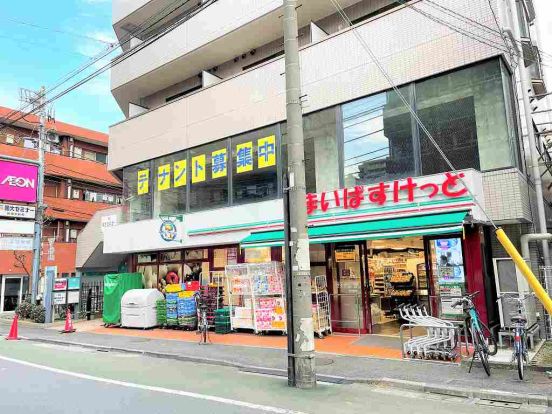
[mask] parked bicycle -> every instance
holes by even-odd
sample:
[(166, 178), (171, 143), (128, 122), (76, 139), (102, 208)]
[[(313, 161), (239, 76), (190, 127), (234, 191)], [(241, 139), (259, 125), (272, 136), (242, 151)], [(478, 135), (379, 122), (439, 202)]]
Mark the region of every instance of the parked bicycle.
[(517, 310), (516, 314), (510, 318), (513, 325), (514, 344), (513, 349), (512, 362), (516, 361), (519, 379), (523, 381), (525, 367), (528, 363), (527, 334), (526, 336), (527, 321), (524, 302), (528, 298), (534, 296), (534, 293), (507, 292), (499, 296), (497, 301), (510, 298), (515, 300), (517, 304)]
[(453, 309), (459, 306), (463, 306), (464, 310), (467, 314), (466, 323), (469, 328), (474, 347), (474, 351), (469, 370), (471, 372), (474, 360), (477, 354), (487, 375), (490, 376), (489, 356), (495, 355), (498, 352), (496, 340), (489, 329), (481, 320), (473, 302), (473, 298), (481, 292), (478, 291), (471, 294), (466, 295), (456, 302), (452, 304)]

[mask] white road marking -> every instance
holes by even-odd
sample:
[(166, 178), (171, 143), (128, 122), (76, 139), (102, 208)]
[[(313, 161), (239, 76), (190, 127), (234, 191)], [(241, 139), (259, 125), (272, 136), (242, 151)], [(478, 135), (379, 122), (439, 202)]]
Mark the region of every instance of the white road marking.
[(55, 368), (20, 360), (2, 356), (0, 356), (0, 360), (6, 361), (26, 366), (51, 372), (58, 374), (65, 375), (87, 380), (101, 382), (126, 387), (175, 395), (197, 399), (209, 401), (267, 412), (281, 414), (306, 414), (301, 412), (275, 407), (251, 403), (209, 395), (196, 393), (153, 386), (150, 386), (122, 381), (99, 377)]

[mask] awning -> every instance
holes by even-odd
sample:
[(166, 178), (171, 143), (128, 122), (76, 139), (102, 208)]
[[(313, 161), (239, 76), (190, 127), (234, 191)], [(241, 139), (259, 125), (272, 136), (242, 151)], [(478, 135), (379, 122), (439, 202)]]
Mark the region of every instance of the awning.
[[(462, 231), (463, 221), (468, 211), (457, 212), (396, 218), (380, 220), (310, 227), (308, 231), (310, 244), (315, 244), (364, 240), (373, 240), (391, 238), (399, 238), (411, 236), (435, 235), (455, 233)], [(284, 246), (284, 230), (253, 233), (241, 241), (241, 248), (249, 248), (279, 246)]]

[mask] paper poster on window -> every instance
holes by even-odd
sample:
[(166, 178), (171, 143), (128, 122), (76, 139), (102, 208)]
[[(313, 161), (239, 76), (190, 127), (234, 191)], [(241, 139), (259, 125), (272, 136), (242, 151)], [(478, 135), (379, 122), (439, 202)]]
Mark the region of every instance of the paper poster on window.
[(162, 165), (158, 167), (157, 185), (158, 191), (163, 191), (171, 188), (171, 168), (170, 164), (165, 164), (167, 165)]
[(238, 174), (248, 172), (253, 170), (253, 143), (254, 142), (250, 141), (236, 146), (236, 170)]
[(137, 174), (137, 194), (140, 195), (148, 194), (149, 192), (149, 169), (145, 169), (143, 170), (139, 170)]
[(462, 317), (464, 312), (462, 306), (457, 307), (455, 308), (451, 306), (458, 301), (463, 294), (463, 284), (450, 283), (441, 285), (440, 287), (441, 317), (460, 318)]
[(276, 165), (276, 137), (273, 135), (268, 137), (262, 138), (258, 140), (258, 168), (260, 169), (270, 167)]
[(182, 161), (178, 161), (174, 162), (174, 188), (176, 188), (181, 187), (186, 185), (187, 177), (187, 160), (180, 160)]
[(225, 177), (227, 176), (227, 149), (223, 149), (212, 152), (212, 178), (215, 179)]
[(192, 158), (192, 183), (197, 183), (202, 182), (206, 180), (206, 174), (205, 170), (206, 166), (206, 157), (204, 153), (203, 155), (199, 155)]

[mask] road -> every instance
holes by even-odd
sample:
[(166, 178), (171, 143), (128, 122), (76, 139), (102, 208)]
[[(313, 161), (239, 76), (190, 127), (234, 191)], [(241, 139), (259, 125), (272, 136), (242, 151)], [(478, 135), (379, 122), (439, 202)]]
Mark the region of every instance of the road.
[(233, 368), (152, 358), (121, 353), (106, 353), (87, 349), (35, 343), (26, 341), (0, 341), (0, 412), (19, 413), (80, 413), (113, 413), (130, 412), (134, 414), (175, 413), (290, 413), (394, 413), (398, 412), (431, 414), (436, 413), (478, 414), (510, 413), (514, 407), (517, 413), (545, 413), (544, 407), (512, 406), (508, 408), (492, 406), (490, 402), (469, 399), (445, 397), (384, 388), (366, 384), (320, 384), (316, 390), (304, 391), (288, 388), (285, 379), (262, 375), (245, 373)]

